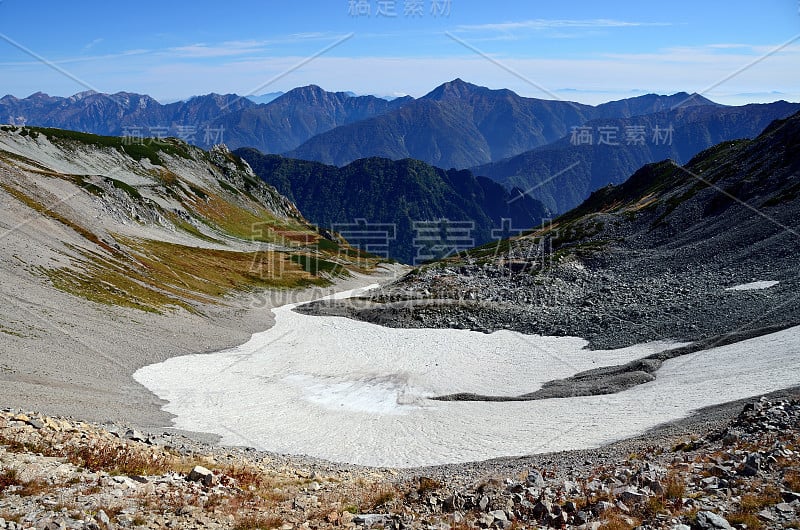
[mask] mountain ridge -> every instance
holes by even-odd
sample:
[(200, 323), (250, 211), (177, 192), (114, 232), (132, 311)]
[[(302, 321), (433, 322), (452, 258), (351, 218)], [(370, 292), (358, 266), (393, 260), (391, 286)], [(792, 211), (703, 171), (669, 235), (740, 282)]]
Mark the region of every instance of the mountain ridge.
[[(539, 202), (526, 197), (518, 198), (489, 179), (472, 175), (469, 171), (445, 170), (414, 159), (392, 160), (375, 157), (357, 160), (341, 168), (314, 162), (289, 159), (276, 155), (265, 155), (253, 149), (239, 149), (234, 152), (246, 161), (260, 177), (297, 203), (299, 208), (316, 224), (335, 230), (337, 226), (348, 226), (369, 223), (362, 228), (367, 231), (370, 226), (391, 226), (392, 238), (386, 242), (388, 256), (406, 263), (419, 262), (421, 253), (430, 250), (418, 248), (418, 223), (442, 222), (456, 227), (468, 222), (466, 240), (475, 244), (482, 244), (498, 238), (493, 235), (503, 229), (504, 218), (508, 228), (526, 229), (538, 224), (550, 214)], [(442, 256), (441, 252), (435, 252), (426, 259)], [(462, 240), (457, 248), (466, 249)]]

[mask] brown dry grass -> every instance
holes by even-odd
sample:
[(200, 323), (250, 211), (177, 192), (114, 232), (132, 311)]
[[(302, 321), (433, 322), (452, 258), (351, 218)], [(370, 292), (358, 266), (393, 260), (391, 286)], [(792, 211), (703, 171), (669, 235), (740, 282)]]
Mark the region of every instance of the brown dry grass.
[(15, 490), (14, 494), (24, 497), (39, 495), (53, 488), (52, 486), (43, 481), (35, 479), (27, 481), (20, 478), (16, 469), (5, 469), (0, 474), (0, 493), (4, 492), (10, 488), (15, 487), (20, 488)]
[(685, 482), (683, 476), (675, 472), (669, 472), (664, 482), (664, 497), (669, 500), (680, 500), (685, 496), (686, 488)]
[(249, 514), (237, 518), (234, 527), (233, 525), (234, 530), (270, 530), (281, 527), (284, 523), (283, 519), (275, 515)]
[(77, 447), (70, 447), (61, 454), (75, 465), (93, 471), (105, 471), (112, 474), (139, 475), (149, 475), (160, 474), (176, 470), (182, 463), (179, 459), (163, 454), (152, 453), (130, 445), (105, 441), (94, 444), (81, 444)]
[(796, 470), (787, 470), (784, 476), (784, 484), (786, 487), (788, 489), (795, 492), (800, 492), (800, 471)]
[(605, 520), (598, 530), (631, 530), (637, 526), (638, 526), (638, 522), (634, 520), (615, 513)]

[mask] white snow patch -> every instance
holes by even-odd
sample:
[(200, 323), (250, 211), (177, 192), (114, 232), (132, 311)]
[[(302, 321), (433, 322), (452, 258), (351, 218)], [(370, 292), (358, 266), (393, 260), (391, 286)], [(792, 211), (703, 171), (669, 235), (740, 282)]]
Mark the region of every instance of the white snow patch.
[(589, 351), (581, 338), (532, 336), (506, 331), (490, 334), (448, 329), (391, 329), (349, 319), (301, 315), (284, 306), (275, 310), (276, 325), (239, 347), (217, 353), (183, 356), (137, 370), (134, 378), (169, 403), (163, 408), (176, 416), (174, 423), (181, 429), (218, 433), (226, 444), (251, 446), (280, 453), (301, 454), (364, 465), (405, 467), (471, 461), (507, 456), (594, 447), (641, 433), (661, 423), (686, 417), (697, 409), (800, 384), (800, 327), (667, 361), (657, 373), (657, 380), (615, 395), (505, 403), (429, 401), (427, 397), (456, 392), (514, 395), (536, 391), (543, 382), (592, 368), (621, 364), (676, 345), (664, 341), (611, 351)]
[(776, 285), (780, 282), (778, 281), (757, 281), (743, 284), (742, 284), (731, 287), (724, 289), (727, 291), (735, 291), (756, 290), (760, 290), (767, 289)]

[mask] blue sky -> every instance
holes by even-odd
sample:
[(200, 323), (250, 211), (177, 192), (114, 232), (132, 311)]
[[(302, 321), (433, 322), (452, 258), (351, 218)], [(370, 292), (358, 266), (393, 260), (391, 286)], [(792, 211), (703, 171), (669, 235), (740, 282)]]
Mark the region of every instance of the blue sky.
[(493, 2), (486, 0), (345, 0), (190, 2), (74, 2), (0, 0), (0, 93), (23, 97), (37, 91), (63, 96), (90, 89), (106, 92), (128, 91), (149, 94), (164, 102), (212, 92), (256, 95), (314, 83), (328, 90), (349, 90), (363, 94), (421, 96), (443, 82), (457, 78), (493, 88), (508, 88), (526, 96), (597, 103), (647, 92), (699, 91), (714, 100), (731, 104), (778, 100), (800, 101), (800, 0), (778, 0), (709, 2), (676, 0), (668, 2), (559, 1)]

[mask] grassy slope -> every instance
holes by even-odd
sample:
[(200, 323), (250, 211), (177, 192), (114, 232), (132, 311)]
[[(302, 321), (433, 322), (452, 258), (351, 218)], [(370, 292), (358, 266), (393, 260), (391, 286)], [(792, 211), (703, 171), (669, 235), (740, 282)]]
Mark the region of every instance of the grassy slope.
[[(377, 261), (352, 250), (343, 242), (334, 242), (321, 238), (316, 228), (300, 217), (276, 215), (254, 195), (261, 191), (219, 180), (220, 186), (202, 186), (195, 180), (171, 171), (166, 154), (187, 159), (198, 159), (211, 166), (206, 153), (182, 144), (145, 145), (141, 153), (129, 153), (121, 139), (48, 129), (24, 129), (4, 132), (26, 136), (46, 135), (56, 146), (67, 149), (77, 143), (83, 147), (118, 150), (136, 161), (147, 158), (164, 166), (151, 171), (153, 184), (148, 184), (147, 191), (179, 203), (190, 220), (141, 196), (144, 191), (112, 177), (61, 174), (32, 159), (0, 150), (0, 162), (17, 169), (21, 179), (3, 179), (0, 189), (41, 216), (56, 221), (79, 236), (80, 244), (70, 244), (67, 251), (73, 266), (39, 267), (37, 271), (59, 289), (97, 303), (129, 307), (156, 313), (178, 307), (196, 312), (201, 304), (222, 303), (229, 294), (260, 289), (288, 289), (329, 284), (333, 278), (373, 267)], [(104, 233), (66, 206), (48, 207), (47, 193), (35, 183), (41, 179), (61, 179), (76, 186), (76, 192), (90, 194), (101, 200), (123, 193), (131, 203), (158, 214), (197, 242), (197, 246)], [(204, 248), (210, 242), (229, 246), (230, 250)]]

